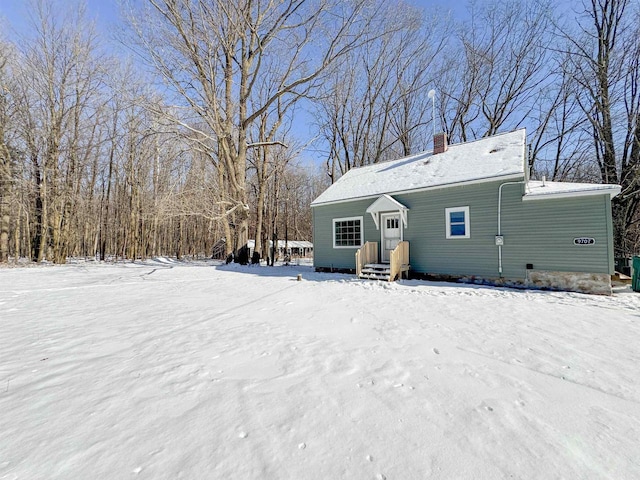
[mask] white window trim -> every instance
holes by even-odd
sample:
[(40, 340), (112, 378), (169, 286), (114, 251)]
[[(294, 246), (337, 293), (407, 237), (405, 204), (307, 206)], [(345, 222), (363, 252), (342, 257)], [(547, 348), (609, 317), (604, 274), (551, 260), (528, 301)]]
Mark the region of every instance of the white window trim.
[[(355, 217), (350, 217), (334, 218), (332, 221), (332, 241), (334, 249), (358, 249), (362, 247), (364, 238), (364, 223), (363, 216), (357, 216)], [(351, 246), (336, 246), (336, 231), (335, 226), (336, 222), (350, 221), (351, 220), (360, 220), (360, 244)]]
[[(470, 238), (470, 225), (469, 206), (462, 206), (460, 207), (455, 207), (445, 208), (446, 235), (446, 239), (466, 239)], [(465, 235), (451, 235), (451, 230), (450, 213), (455, 212), (460, 212), (460, 211), (464, 212), (465, 216)]]

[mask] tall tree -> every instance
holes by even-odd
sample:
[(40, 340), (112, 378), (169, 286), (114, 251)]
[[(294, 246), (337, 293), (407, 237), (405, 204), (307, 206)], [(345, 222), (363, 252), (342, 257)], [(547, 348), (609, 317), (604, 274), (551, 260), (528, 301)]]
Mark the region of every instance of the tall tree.
[(580, 88), (577, 94), (577, 100), (589, 124), (594, 154), (600, 173), (600, 180), (605, 183), (621, 184), (622, 192), (613, 200), (615, 248), (618, 255), (630, 255), (637, 247), (634, 230), (639, 227), (637, 214), (640, 200), (640, 9), (628, 0), (591, 0), (583, 3), (579, 26), (579, 34), (565, 30), (561, 34), (570, 45), (569, 56), (571, 71)]
[(91, 117), (91, 99), (96, 93), (100, 79), (99, 62), (96, 57), (96, 38), (91, 25), (85, 20), (82, 3), (67, 11), (55, 9), (56, 4), (42, 0), (35, 0), (33, 7), (33, 24), (34, 36), (24, 40), (16, 79), (19, 85), (18, 114), (23, 145), (30, 162), (35, 191), (35, 233), (32, 246), (34, 260), (41, 261), (51, 252), (50, 259), (63, 264), (69, 251), (70, 233), (80, 189), (80, 179), (86, 155), (91, 149), (91, 126), (87, 120)]
[(12, 203), (12, 194), (14, 178), (14, 163), (10, 146), (9, 136), (10, 122), (13, 115), (12, 108), (12, 93), (13, 87), (10, 72), (9, 54), (12, 48), (0, 41), (0, 262), (7, 262), (9, 254), (9, 243)]
[(333, 182), (351, 168), (378, 162), (401, 155), (407, 155), (425, 145), (425, 126), (431, 122), (430, 109), (425, 108), (429, 86), (437, 75), (438, 64), (436, 60), (443, 49), (448, 26), (446, 21), (438, 17), (428, 24), (419, 10), (406, 6), (399, 12), (395, 5), (387, 14), (390, 30), (382, 36), (377, 36), (357, 51), (344, 58), (325, 85), (322, 96), (316, 99), (316, 120), (323, 140), (327, 147), (327, 171)]
[[(264, 112), (290, 102), (296, 102), (319, 84), (327, 70), (341, 57), (359, 47), (370, 38), (365, 32), (385, 32), (385, 20), (377, 15), (380, 5), (369, 0), (353, 0), (346, 2), (333, 0), (265, 2), (254, 0), (225, 1), (221, 0), (145, 0), (143, 8), (131, 9), (130, 21), (138, 35), (138, 43), (175, 94), (175, 101), (186, 108), (175, 120), (193, 132), (193, 138), (205, 148), (215, 148), (211, 153), (223, 167), (223, 177), (230, 197), (224, 213), (231, 228), (227, 232), (227, 251), (239, 253), (247, 244), (249, 211), (246, 179), (248, 150), (257, 147), (249, 142), (249, 133)], [(270, 83), (278, 88), (259, 99), (256, 86), (263, 77), (273, 78)], [(195, 126), (194, 117), (205, 127)]]
[(501, 130), (517, 128), (525, 124), (549, 83), (547, 65), (549, 51), (546, 47), (550, 37), (551, 29), (549, 4), (545, 1), (530, 2), (522, 0), (512, 0), (505, 2), (469, 3), (470, 19), (458, 25), (458, 31), (452, 45), (447, 67), (439, 78), (438, 83), (441, 121), (447, 136), (455, 141), (466, 141), (494, 134)]

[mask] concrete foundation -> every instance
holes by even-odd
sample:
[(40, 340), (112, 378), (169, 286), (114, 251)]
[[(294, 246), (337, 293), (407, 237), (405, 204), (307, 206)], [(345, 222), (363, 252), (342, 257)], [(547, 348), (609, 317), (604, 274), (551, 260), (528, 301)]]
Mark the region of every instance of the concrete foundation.
[(533, 270), (528, 270), (525, 285), (530, 287), (537, 288), (559, 290), (572, 291), (591, 294), (608, 295), (612, 295), (611, 277), (607, 274), (568, 272)]

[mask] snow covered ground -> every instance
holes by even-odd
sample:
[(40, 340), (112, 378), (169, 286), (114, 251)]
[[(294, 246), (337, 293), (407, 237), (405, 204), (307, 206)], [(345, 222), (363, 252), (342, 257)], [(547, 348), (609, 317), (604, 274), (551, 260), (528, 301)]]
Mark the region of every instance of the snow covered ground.
[(0, 270), (0, 479), (506, 479), (640, 479), (640, 295), (624, 290), (611, 297), (407, 281), (390, 284), (356, 280), (353, 276), (314, 273), (310, 267), (245, 267), (158, 260), (132, 264), (75, 263), (70, 265)]

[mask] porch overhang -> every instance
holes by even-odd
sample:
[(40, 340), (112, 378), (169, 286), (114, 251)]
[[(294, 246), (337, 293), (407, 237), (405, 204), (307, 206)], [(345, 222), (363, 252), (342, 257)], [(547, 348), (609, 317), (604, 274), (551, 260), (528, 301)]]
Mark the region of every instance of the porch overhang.
[(380, 222), (379, 220), (381, 212), (399, 212), (404, 228), (408, 228), (408, 216), (407, 214), (408, 208), (388, 195), (384, 194), (379, 197), (367, 208), (366, 212), (371, 214), (372, 217), (378, 231), (380, 227)]

